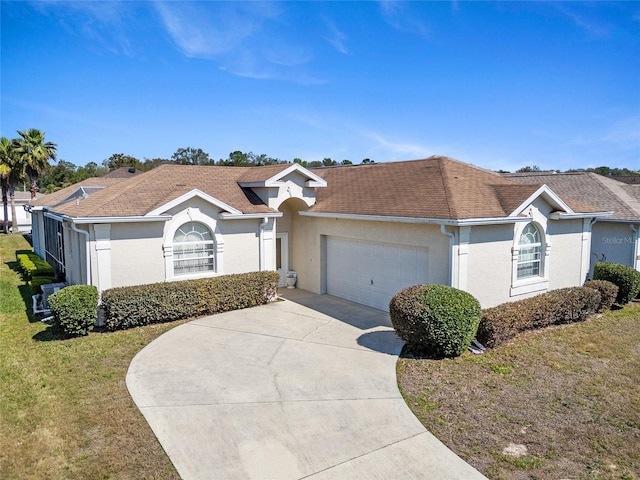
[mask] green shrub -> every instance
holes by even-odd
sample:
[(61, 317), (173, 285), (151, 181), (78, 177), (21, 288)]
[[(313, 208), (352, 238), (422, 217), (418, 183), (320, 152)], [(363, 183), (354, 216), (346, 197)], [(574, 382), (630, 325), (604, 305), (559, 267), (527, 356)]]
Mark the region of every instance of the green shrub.
[(34, 252), (21, 250), (22, 251), (16, 252), (16, 258), (20, 266), (26, 280), (30, 280), (34, 277), (41, 276), (48, 276), (55, 277), (55, 272), (53, 268), (49, 263), (42, 259), (36, 254)]
[(51, 312), (54, 317), (53, 324), (56, 328), (61, 329), (65, 334), (73, 336), (87, 335), (92, 329), (97, 318), (98, 294), (96, 287), (85, 285), (74, 285), (63, 288), (48, 297), (48, 302)]
[(528, 330), (543, 328), (550, 325), (583, 321), (590, 315), (598, 311), (601, 304), (601, 296), (598, 290), (585, 287), (573, 287), (555, 290), (539, 295), (521, 300), (502, 304), (482, 311), (482, 319), (478, 328), (477, 337), (480, 342), (488, 347), (495, 347), (514, 337), (519, 333)]
[(52, 276), (33, 276), (31, 280), (28, 283), (32, 290), (34, 294), (42, 293), (41, 285), (49, 284), (55, 282), (55, 278)]
[(616, 299), (616, 303), (623, 305), (634, 299), (638, 294), (640, 290), (640, 273), (631, 267), (619, 264), (601, 262), (597, 262), (594, 268), (593, 280), (606, 280), (611, 282), (618, 286), (619, 290)]
[(592, 288), (598, 290), (601, 296), (600, 303), (598, 310), (600, 312), (610, 309), (615, 302), (619, 290), (618, 286), (611, 282), (604, 280), (589, 280), (584, 285), (584, 287)]
[(391, 321), (400, 338), (405, 341), (411, 350), (424, 351), (439, 356), (451, 357), (459, 355), (467, 349), (475, 336), (481, 316), (480, 304), (472, 295), (449, 286), (429, 284), (409, 287), (397, 293), (392, 299), (389, 306)]
[(122, 329), (207, 315), (265, 304), (276, 298), (279, 279), (278, 273), (265, 271), (231, 275), (202, 279), (115, 288), (102, 292), (102, 306), (104, 310), (106, 327), (111, 330)]

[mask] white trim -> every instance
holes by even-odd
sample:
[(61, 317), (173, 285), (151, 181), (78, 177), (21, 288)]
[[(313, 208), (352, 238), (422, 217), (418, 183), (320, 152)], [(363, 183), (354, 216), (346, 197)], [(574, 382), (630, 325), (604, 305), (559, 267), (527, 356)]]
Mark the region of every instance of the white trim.
[(528, 223), (532, 219), (529, 217), (494, 217), (480, 218), (458, 219), (444, 219), (417, 217), (384, 216), (382, 215), (370, 215), (331, 213), (301, 211), (297, 213), (302, 216), (325, 218), (366, 221), (389, 222), (416, 224), (431, 224), (436, 225), (459, 226), (489, 225), (502, 224)]
[(557, 220), (568, 219), (591, 218), (598, 218), (611, 216), (614, 213), (611, 211), (609, 212), (575, 213), (552, 212), (549, 216), (550, 219)]
[(242, 220), (272, 218), (279, 218), (283, 216), (283, 212), (271, 213), (237, 214), (232, 214), (221, 212), (218, 217), (222, 220)]
[(242, 214), (241, 211), (197, 189), (193, 189), (171, 201), (166, 203), (146, 214), (145, 216), (153, 216), (158, 215), (187, 201), (195, 197), (197, 197), (222, 209), (235, 214)]
[(281, 179), (293, 172), (296, 171), (310, 179), (305, 182), (305, 186), (310, 187), (326, 187), (327, 183), (323, 178), (315, 174), (298, 164), (295, 163), (273, 176), (263, 181), (249, 182), (238, 182), (241, 187), (277, 187), (282, 186)]
[[(526, 225), (521, 226), (517, 226), (514, 232), (514, 237), (512, 251), (512, 271), (510, 292), (510, 296), (514, 297), (525, 294), (549, 290), (549, 261), (551, 245), (550, 239), (543, 227), (543, 225), (529, 217)], [(539, 269), (540, 273), (538, 276), (528, 277), (521, 279), (518, 278), (518, 271), (520, 247), (525, 245), (520, 245), (520, 237), (524, 229), (530, 222), (537, 228), (540, 235), (540, 263)]]
[(172, 218), (170, 215), (144, 216), (116, 217), (69, 217), (65, 215), (67, 217), (75, 224), (101, 224), (124, 223), (134, 223), (168, 221)]
[(557, 208), (565, 211), (570, 214), (574, 214), (575, 212), (554, 192), (545, 184), (543, 184), (513, 211), (509, 216), (513, 217), (521, 214), (534, 200), (543, 195), (547, 196), (546, 199), (548, 203), (555, 203)]

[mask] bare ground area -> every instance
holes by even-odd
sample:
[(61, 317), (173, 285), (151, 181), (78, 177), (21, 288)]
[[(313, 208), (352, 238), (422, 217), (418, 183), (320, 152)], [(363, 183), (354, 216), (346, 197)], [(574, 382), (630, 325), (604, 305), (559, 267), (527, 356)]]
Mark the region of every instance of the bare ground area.
[(618, 311), (610, 311), (581, 323), (550, 328), (525, 334), (506, 345), (479, 355), (467, 353), (455, 359), (414, 358), (409, 354), (404, 355), (397, 364), (398, 382), (408, 405), (426, 428), (464, 459), (491, 479), (618, 479), (631, 480), (640, 478), (640, 303), (633, 303)]

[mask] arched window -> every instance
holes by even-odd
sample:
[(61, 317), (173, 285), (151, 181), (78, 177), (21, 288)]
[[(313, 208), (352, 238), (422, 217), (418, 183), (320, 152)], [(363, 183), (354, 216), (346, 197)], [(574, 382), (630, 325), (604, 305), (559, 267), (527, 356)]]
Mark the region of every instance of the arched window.
[(540, 231), (533, 223), (529, 223), (524, 229), (519, 238), (518, 247), (519, 250), (517, 262), (517, 279), (523, 279), (541, 276), (542, 272), (542, 243)]
[(176, 232), (173, 238), (173, 252), (174, 276), (188, 275), (204, 272), (215, 272), (215, 244), (213, 235), (210, 229), (202, 223), (196, 222), (189, 222), (182, 225)]

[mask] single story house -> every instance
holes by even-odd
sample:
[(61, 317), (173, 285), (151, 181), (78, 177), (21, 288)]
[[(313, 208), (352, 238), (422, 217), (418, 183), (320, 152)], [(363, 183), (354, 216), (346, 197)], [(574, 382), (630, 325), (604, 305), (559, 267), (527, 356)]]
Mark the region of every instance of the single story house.
[(190, 166), (167, 164), (141, 174), (93, 178), (31, 202), (33, 243), (35, 251), (64, 273), (69, 284), (94, 284), (100, 291), (115, 287), (261, 270), (278, 270), (283, 286), (288, 270), (297, 271), (297, 287), (318, 293), (327, 293), (386, 311), (391, 296), (404, 287), (420, 283), (447, 284), (470, 292), (486, 307), (555, 289), (583, 284), (588, 275), (593, 220), (607, 217), (610, 212), (556, 193), (547, 184), (520, 184), (499, 174), (445, 157), (436, 156), (421, 160), (313, 169), (294, 164), (252, 167)]
[(531, 184), (544, 183), (561, 196), (567, 196), (590, 204), (603, 210), (612, 212), (611, 216), (594, 218), (591, 243), (591, 273), (595, 263), (602, 261), (623, 264), (640, 271), (640, 184), (620, 181), (591, 172), (556, 173), (552, 172), (530, 172), (526, 173), (505, 174), (505, 176), (520, 183)]

